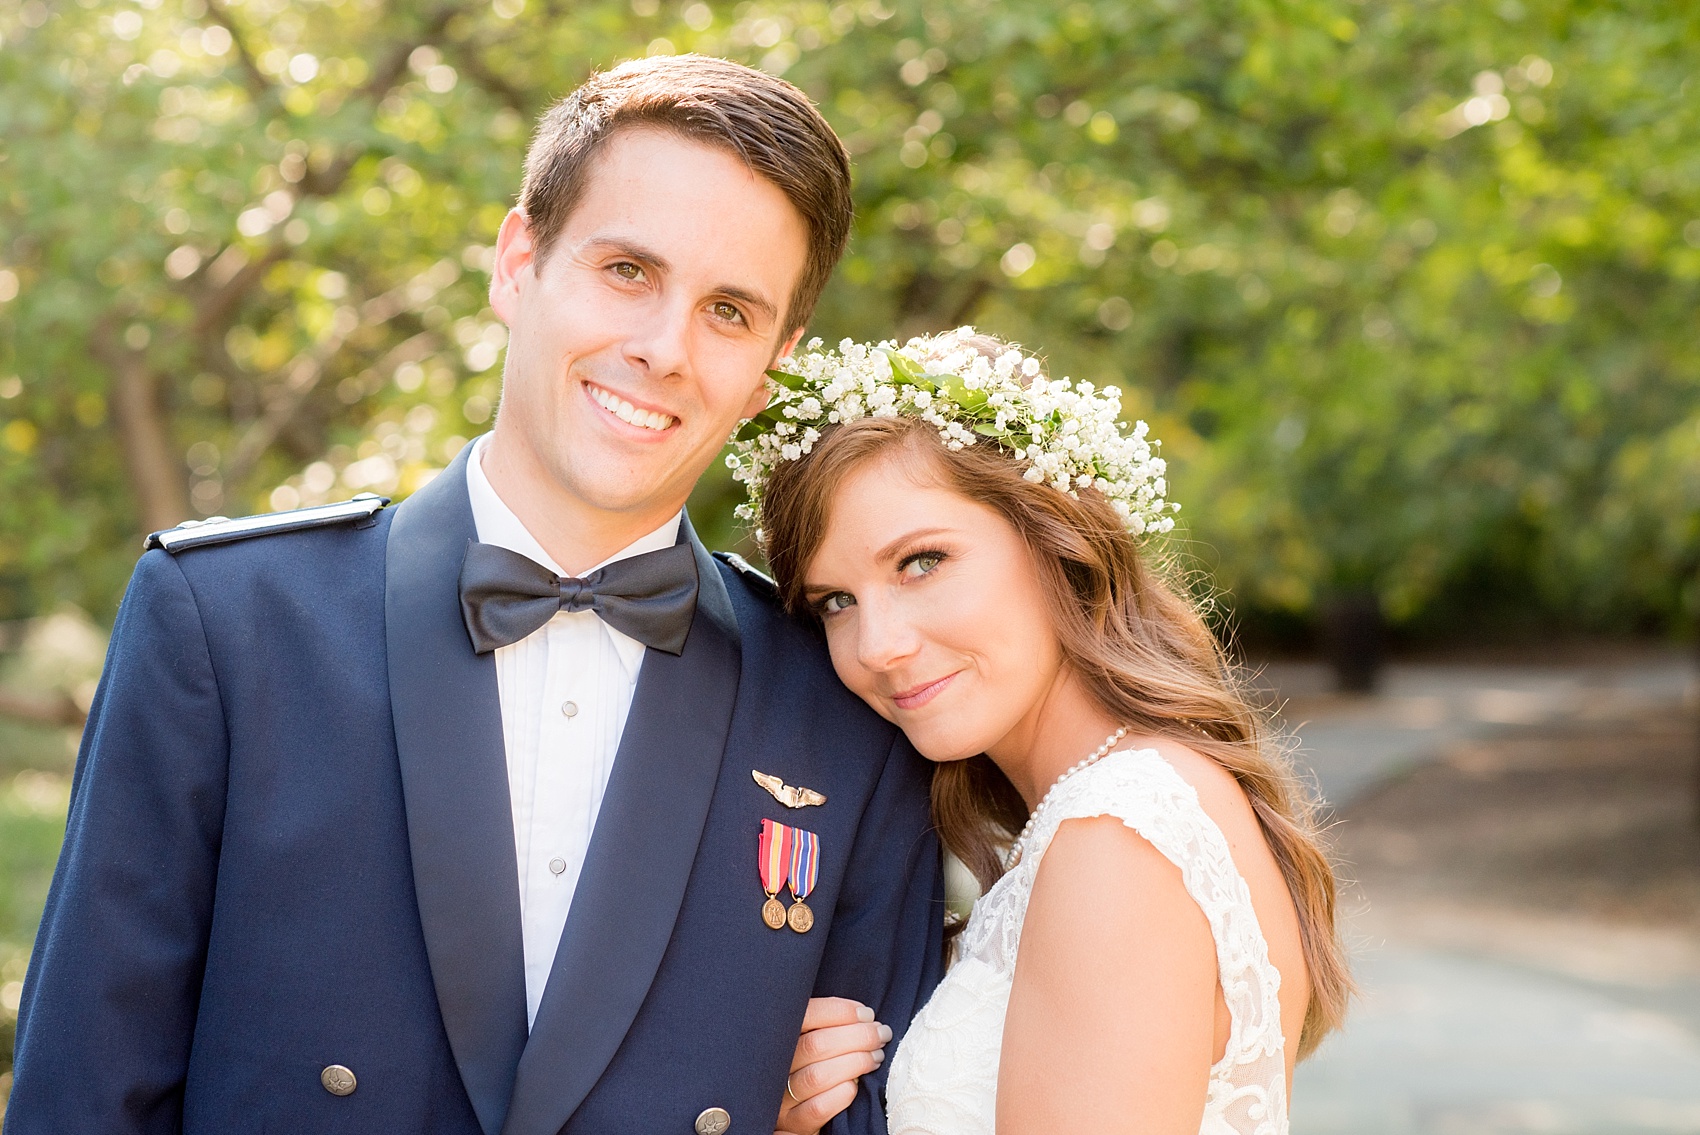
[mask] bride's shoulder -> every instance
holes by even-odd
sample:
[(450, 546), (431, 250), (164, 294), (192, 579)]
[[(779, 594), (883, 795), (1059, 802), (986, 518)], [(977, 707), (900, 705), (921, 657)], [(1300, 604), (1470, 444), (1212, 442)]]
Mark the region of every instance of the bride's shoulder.
[(1178, 957), (1211, 957), (1209, 926), (1184, 882), (1183, 871), (1197, 826), (1198, 795), (1169, 761), (1163, 747), (1137, 745), (1106, 757), (1061, 783), (1037, 838), (1019, 960), (1058, 972), (1073, 972), (1093, 959), (1113, 957), (1117, 973), (1161, 972)]
[(1192, 817), (1201, 810), (1233, 845), (1247, 838), (1261, 838), (1260, 828), (1246, 792), (1232, 772), (1212, 758), (1168, 737), (1137, 738), (1075, 777), (1066, 800), (1059, 801), (1059, 822), (1114, 814), (1136, 829), (1146, 824)]
[[(1210, 931), (1185, 879), (1188, 870), (1201, 870), (1218, 861), (1221, 844), (1209, 830), (1212, 825), (1222, 833), (1231, 856), (1253, 840), (1262, 845), (1261, 831), (1249, 801), (1231, 772), (1209, 757), (1168, 738), (1139, 738), (1062, 782), (1052, 804), (1032, 881), (1033, 895), (1027, 914), (1029, 926), (1071, 917), (1066, 912), (1083, 908), (1112, 923), (1118, 914), (1164, 929), (1159, 937), (1169, 944), (1208, 942)], [(1071, 932), (1081, 944), (1093, 940), (1076, 927)], [(1116, 886), (1105, 888), (1105, 879), (1116, 879)]]

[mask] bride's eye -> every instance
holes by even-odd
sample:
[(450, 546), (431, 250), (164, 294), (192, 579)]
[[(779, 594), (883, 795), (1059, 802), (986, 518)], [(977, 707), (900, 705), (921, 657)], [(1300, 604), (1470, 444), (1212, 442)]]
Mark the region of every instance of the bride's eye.
[(907, 578), (919, 578), (932, 572), (946, 557), (941, 553), (929, 551), (915, 553), (905, 558), (900, 565), (899, 572)]
[(822, 615), (838, 613), (855, 605), (856, 599), (847, 592), (841, 592), (830, 593), (817, 602), (816, 611)]

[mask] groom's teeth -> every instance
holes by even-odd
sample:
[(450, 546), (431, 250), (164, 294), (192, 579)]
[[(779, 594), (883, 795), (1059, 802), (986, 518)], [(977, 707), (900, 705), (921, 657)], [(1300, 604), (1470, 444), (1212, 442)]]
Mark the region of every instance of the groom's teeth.
[(622, 420), (634, 425), (657, 431), (668, 429), (676, 420), (670, 416), (637, 408), (611, 392), (591, 384), (587, 384), (596, 402)]

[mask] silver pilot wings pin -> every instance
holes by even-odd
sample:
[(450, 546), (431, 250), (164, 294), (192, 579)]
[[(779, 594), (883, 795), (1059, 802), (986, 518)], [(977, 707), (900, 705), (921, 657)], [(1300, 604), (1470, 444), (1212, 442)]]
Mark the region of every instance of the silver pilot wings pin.
[(787, 785), (779, 776), (752, 770), (753, 779), (782, 805), (794, 809), (821, 805), (827, 802), (826, 796), (818, 791), (804, 787)]

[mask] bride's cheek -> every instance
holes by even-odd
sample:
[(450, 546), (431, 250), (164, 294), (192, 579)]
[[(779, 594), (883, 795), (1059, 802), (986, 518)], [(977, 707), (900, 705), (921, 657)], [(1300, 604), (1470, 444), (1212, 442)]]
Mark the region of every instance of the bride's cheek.
[(879, 710), (879, 705), (871, 695), (868, 675), (858, 661), (858, 652), (852, 631), (841, 626), (836, 629), (829, 623), (827, 633), (829, 656), (839, 680), (849, 689)]

